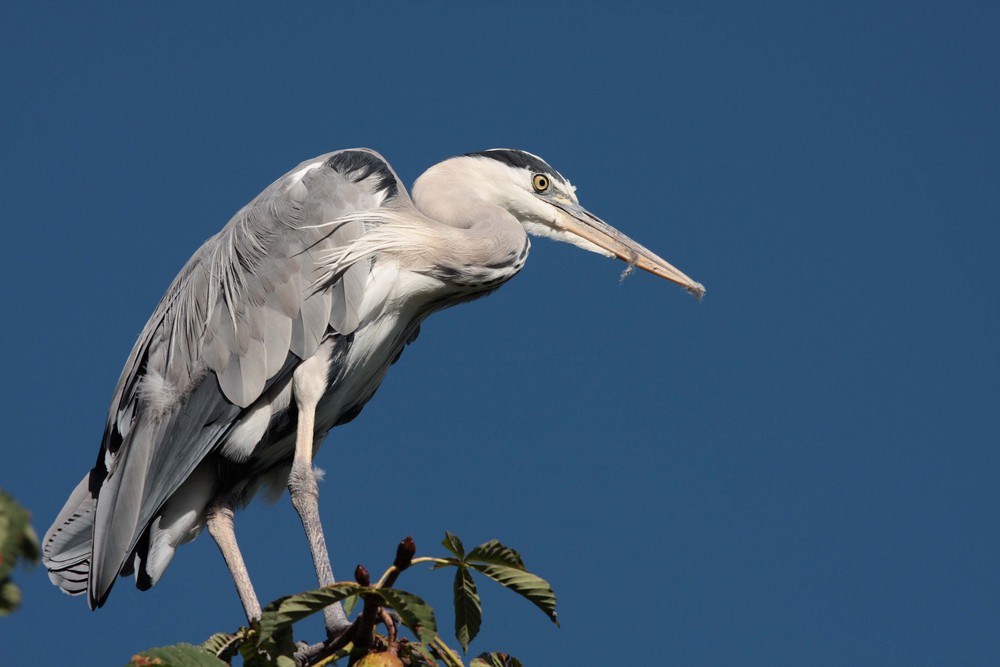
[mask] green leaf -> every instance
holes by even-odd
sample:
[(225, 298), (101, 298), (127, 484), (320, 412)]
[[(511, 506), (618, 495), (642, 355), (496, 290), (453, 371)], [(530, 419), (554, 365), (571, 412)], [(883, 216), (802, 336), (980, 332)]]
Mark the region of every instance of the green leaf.
[(39, 546), (37, 538), (30, 524), (30, 514), (7, 493), (0, 491), (0, 616), (4, 616), (15, 610), (21, 603), (21, 590), (9, 579), (19, 560), (23, 562), (34, 563), (39, 560)]
[(243, 667), (295, 667), (294, 654), (297, 648), (294, 642), (292, 626), (283, 626), (265, 642), (258, 643), (252, 642), (246, 642), (240, 645), (239, 652), (243, 659)]
[(291, 624), (347, 597), (369, 589), (352, 582), (342, 582), (325, 587), (281, 598), (272, 602), (265, 607), (258, 625), (258, 636), (256, 642), (248, 642), (240, 646), (240, 653), (244, 659), (244, 667), (272, 667), (276, 664), (280, 667), (294, 667), (293, 656), (296, 650)]
[(441, 569), (448, 566), (463, 567), (463, 561), (458, 558), (446, 558), (444, 563), (439, 562), (435, 562), (432, 567), (432, 570)]
[(475, 561), (513, 567), (522, 570), (526, 569), (519, 553), (515, 550), (504, 545), (497, 540), (493, 539), (474, 548), (465, 558), (466, 561)]
[(5, 616), (17, 609), (21, 602), (21, 592), (17, 585), (8, 579), (0, 582), (0, 617)]
[(158, 667), (228, 667), (226, 662), (222, 661), (206, 649), (181, 642), (181, 644), (150, 649), (133, 656), (127, 667), (145, 667), (154, 665)]
[(428, 643), (434, 638), (437, 633), (436, 621), (433, 608), (416, 595), (397, 589), (386, 588), (384, 589), (374, 589), (373, 592), (384, 601), (386, 606), (393, 608), (399, 615), (404, 624), (414, 632), (421, 642)]
[(478, 633), (480, 628), (482, 615), (481, 604), (475, 583), (469, 570), (465, 567), (458, 567), (454, 583), (455, 630), (456, 638), (462, 647), (463, 651), (467, 653), (468, 646)]
[(498, 652), (482, 653), (470, 662), (470, 667), (524, 667), (520, 660), (508, 654)]
[(351, 595), (343, 600), (342, 604), (345, 615), (349, 617), (353, 612), (357, 605), (360, 601), (360, 597), (357, 595)]
[(470, 563), (471, 567), (526, 598), (540, 608), (552, 621), (558, 625), (556, 610), (556, 597), (550, 585), (541, 577), (519, 569), (505, 565)]
[(0, 491), (0, 581), (8, 578), (19, 560), (22, 559), (30, 563), (36, 563), (39, 559), (40, 550), (38, 540), (30, 524), (30, 513), (19, 504), (6, 492)]
[(465, 553), (461, 540), (457, 536), (446, 530), (445, 538), (442, 543), (443, 546), (460, 559), (464, 559)]
[(200, 647), (207, 650), (224, 661), (228, 662), (237, 654), (241, 644), (248, 641), (248, 635), (246, 629), (242, 629), (235, 633), (216, 633), (200, 644)]
[[(30, 523), (26, 523), (22, 533), (21, 551), (20, 556), (30, 564), (37, 564), (41, 556), (40, 544), (36, 533)], [(26, 513), (27, 521), (30, 521), (30, 513)]]
[(434, 657), (425, 645), (420, 642), (412, 642), (407, 641), (399, 643), (399, 656), (405, 660), (409, 660), (410, 665), (427, 665), (433, 667), (438, 664)]
[(281, 598), (267, 605), (262, 612), (260, 623), (260, 638), (257, 643), (262, 646), (269, 641), (272, 636), (293, 623), (321, 610), (327, 606), (368, 589), (352, 582), (341, 582), (324, 587)]

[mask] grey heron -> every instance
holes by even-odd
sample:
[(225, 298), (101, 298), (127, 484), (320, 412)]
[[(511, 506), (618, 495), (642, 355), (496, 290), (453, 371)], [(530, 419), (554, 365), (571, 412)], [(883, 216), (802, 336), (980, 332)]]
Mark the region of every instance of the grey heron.
[[(700, 299), (704, 287), (580, 206), (573, 185), (538, 156), (515, 149), (495, 149), (453, 157), (430, 168), (414, 182), (412, 199), (388, 163), (375, 151), (351, 148), (304, 161), (265, 189), (190, 258), (168, 289), (134, 346), (115, 390), (96, 464), (77, 486), (43, 539), (44, 560), (51, 580), (69, 595), (86, 594), (91, 609), (103, 606), (118, 576), (133, 576), (143, 591), (158, 582), (180, 545), (193, 540), (205, 526), (222, 551), (249, 621), (260, 616), (260, 607), (235, 538), (232, 514), (263, 488), (281, 493), (286, 486), (304, 527), (320, 586), (334, 582), (318, 509), (313, 456), (330, 429), (353, 419), (373, 396), (389, 368), (431, 312), (490, 293), (519, 272), (529, 252), (528, 234), (556, 239), (621, 260), (683, 286)], [(326, 625), (332, 633), (348, 624), (339, 605), (327, 608)]]

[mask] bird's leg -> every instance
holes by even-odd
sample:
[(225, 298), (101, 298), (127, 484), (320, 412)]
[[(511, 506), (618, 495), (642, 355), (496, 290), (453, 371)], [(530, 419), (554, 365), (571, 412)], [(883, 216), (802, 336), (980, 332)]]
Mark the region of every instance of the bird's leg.
[[(313, 438), (309, 434), (307, 447), (301, 447), (297, 444), (295, 457), (289, 478), (289, 488), (292, 502), (301, 519), (306, 535), (313, 560), (319, 586), (327, 586), (335, 583), (318, 510), (318, 486), (311, 458), (300, 457), (300, 453), (303, 449), (311, 455)], [(350, 625), (339, 602), (324, 609), (325, 623), (328, 635), (332, 637)], [(300, 411), (300, 425), (303, 418)]]
[[(323, 391), (316, 391), (308, 377), (302, 378), (297, 370), (294, 380), (296, 399), (299, 408), (295, 452), (288, 483), (292, 503), (302, 521), (313, 560), (319, 585), (326, 586), (335, 583), (318, 510), (318, 486), (312, 460), (315, 437), (315, 409)], [(349, 623), (339, 602), (324, 608), (325, 623), (328, 634), (331, 638), (348, 627)], [(306, 370), (307, 362), (298, 370)]]
[(230, 494), (215, 501), (207, 510), (206, 520), (208, 532), (217, 544), (231, 573), (246, 614), (248, 621), (251, 622), (261, 617), (261, 608), (253, 588), (241, 553), (236, 540), (233, 523), (234, 511), (234, 499)]

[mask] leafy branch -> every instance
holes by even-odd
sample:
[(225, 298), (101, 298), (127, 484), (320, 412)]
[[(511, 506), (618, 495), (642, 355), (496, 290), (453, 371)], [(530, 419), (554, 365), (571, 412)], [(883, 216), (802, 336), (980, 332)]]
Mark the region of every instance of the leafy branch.
[(456, 637), (465, 652), (479, 631), (482, 618), (481, 603), (471, 571), (475, 570), (526, 598), (538, 607), (558, 626), (555, 594), (545, 580), (527, 571), (519, 553), (495, 540), (479, 545), (466, 555), (461, 539), (447, 531), (442, 545), (452, 553), (455, 557), (442, 559), (427, 559), (435, 563), (435, 569), (452, 566), (457, 568), (454, 582), (455, 626)]
[[(527, 571), (519, 553), (494, 539), (466, 552), (459, 537), (447, 531), (442, 545), (453, 555), (446, 557), (415, 557), (416, 547), (411, 537), (400, 541), (393, 563), (373, 586), (368, 570), (359, 564), (355, 572), (355, 582), (342, 582), (275, 600), (264, 608), (260, 619), (232, 634), (215, 634), (199, 646), (181, 644), (149, 650), (133, 657), (130, 666), (158, 665), (162, 667), (224, 667), (240, 654), (245, 667), (319, 667), (347, 659), (348, 667), (400, 667), (405, 665), (465, 667), (461, 657), (439, 635), (433, 608), (417, 595), (394, 587), (399, 576), (413, 564), (432, 563), (435, 569), (456, 567), (454, 583), (455, 636), (464, 654), (478, 633), (482, 622), (482, 607), (473, 573), (480, 573), (528, 599), (557, 624), (555, 594), (545, 580)], [(313, 646), (294, 642), (293, 624), (334, 604), (343, 603), (349, 615), (359, 603), (362, 608), (346, 631)], [(468, 667), (522, 667), (517, 659), (502, 653), (483, 653), (471, 661)], [(414, 636), (412, 640), (399, 635), (403, 626)], [(385, 635), (377, 632), (379, 626), (385, 627)]]
[(6, 492), (0, 490), (0, 616), (8, 615), (19, 606), (21, 599), (20, 589), (11, 579), (12, 572), (19, 561), (33, 564), (38, 562), (40, 555), (38, 539), (30, 523), (30, 513), (21, 506)]

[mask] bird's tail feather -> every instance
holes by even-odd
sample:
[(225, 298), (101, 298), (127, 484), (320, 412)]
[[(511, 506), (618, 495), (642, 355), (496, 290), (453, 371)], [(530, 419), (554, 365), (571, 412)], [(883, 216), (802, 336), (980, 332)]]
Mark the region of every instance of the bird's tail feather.
[(42, 557), (51, 581), (69, 595), (77, 595), (86, 592), (93, 547), (93, 530), (97, 499), (92, 482), (92, 473), (88, 473), (76, 487), (53, 523), (44, 536)]

